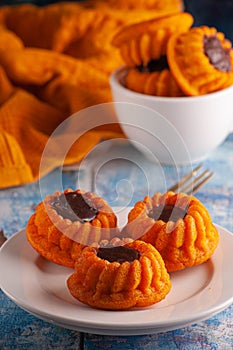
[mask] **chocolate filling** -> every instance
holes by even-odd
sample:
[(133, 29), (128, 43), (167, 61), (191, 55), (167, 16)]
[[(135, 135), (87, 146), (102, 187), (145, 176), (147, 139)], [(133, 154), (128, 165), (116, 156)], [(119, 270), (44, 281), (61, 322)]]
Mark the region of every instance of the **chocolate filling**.
[(110, 246), (100, 247), (97, 252), (97, 256), (102, 259), (106, 260), (112, 263), (113, 262), (117, 262), (122, 263), (126, 261), (131, 262), (140, 258), (140, 254), (137, 250), (123, 246)]
[(154, 60), (152, 60), (148, 62), (147, 66), (140, 65), (136, 67), (137, 70), (142, 73), (148, 73), (159, 72), (165, 69), (169, 69), (169, 68), (166, 55), (164, 55), (159, 58), (160, 59)]
[(157, 221), (157, 220), (161, 220), (165, 222), (171, 221), (175, 222), (186, 217), (188, 207), (184, 208), (183, 208), (168, 204), (164, 204), (166, 205), (162, 205), (153, 207), (153, 209), (149, 211), (148, 215), (151, 219), (152, 218)]
[(224, 49), (222, 46), (220, 41), (216, 35), (211, 35), (213, 36), (204, 36), (203, 40), (204, 48), (204, 52), (205, 54), (208, 58), (210, 62), (214, 67), (220, 71), (224, 72), (228, 72), (232, 71), (232, 69), (230, 57), (230, 50), (228, 49)]
[(83, 223), (92, 221), (98, 214), (98, 210), (94, 207), (93, 207), (92, 203), (85, 198), (79, 193), (75, 192), (71, 192), (55, 197), (51, 205), (57, 212), (60, 215), (64, 218), (73, 221), (79, 221)]

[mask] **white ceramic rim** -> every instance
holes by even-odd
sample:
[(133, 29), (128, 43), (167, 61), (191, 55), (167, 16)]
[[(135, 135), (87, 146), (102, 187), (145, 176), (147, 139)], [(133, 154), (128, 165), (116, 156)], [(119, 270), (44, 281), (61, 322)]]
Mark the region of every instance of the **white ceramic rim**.
[(199, 96), (191, 96), (175, 97), (171, 97), (155, 96), (143, 94), (136, 92), (130, 90), (125, 87), (119, 80), (124, 78), (124, 76), (126, 73), (128, 68), (126, 66), (122, 66), (111, 73), (110, 78), (110, 83), (114, 88), (114, 86), (124, 91), (124, 93), (134, 96), (142, 96), (146, 100), (154, 100), (171, 102), (177, 101), (186, 103), (186, 101), (189, 102), (195, 100), (202, 100), (216, 98), (216, 96), (220, 95), (225, 94), (232, 91), (233, 89), (233, 85), (230, 86), (222, 90), (203, 95)]
[[(52, 292), (47, 284), (51, 277), (56, 280), (61, 273), (68, 277), (72, 273), (72, 269), (68, 269), (46, 261), (33, 250), (27, 241), (24, 230), (17, 233), (2, 246), (0, 253), (0, 281), (3, 292), (19, 306), (40, 318), (67, 328), (99, 334), (125, 335), (148, 334), (179, 328), (192, 324), (213, 316), (227, 307), (233, 302), (233, 285), (231, 277), (233, 266), (232, 254), (233, 246), (233, 234), (216, 224), (221, 236), (221, 241), (219, 246), (210, 261), (197, 267), (178, 272), (172, 279), (176, 286), (180, 286), (179, 294), (184, 288), (184, 280), (192, 282), (187, 287), (191, 296), (184, 290), (184, 296), (177, 295), (176, 290), (163, 301), (151, 307), (135, 309), (128, 311), (108, 311), (92, 309), (80, 303), (71, 297), (63, 285), (60, 292), (60, 283), (57, 294)], [(39, 271), (35, 261), (42, 266), (42, 270)], [(60, 298), (59, 292), (63, 294)], [(177, 303), (177, 299), (181, 298)]]

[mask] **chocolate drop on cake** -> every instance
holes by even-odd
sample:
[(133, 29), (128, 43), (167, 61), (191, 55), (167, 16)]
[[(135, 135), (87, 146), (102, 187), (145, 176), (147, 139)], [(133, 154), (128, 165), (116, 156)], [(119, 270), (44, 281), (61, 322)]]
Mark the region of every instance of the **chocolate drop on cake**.
[(204, 52), (205, 54), (208, 58), (210, 62), (214, 67), (220, 71), (224, 72), (228, 72), (232, 71), (232, 69), (230, 57), (230, 51), (229, 49), (225, 49), (223, 48), (219, 39), (216, 35), (211, 35), (213, 36), (204, 36), (203, 40), (204, 48)]
[(157, 220), (161, 220), (165, 222), (171, 221), (175, 222), (179, 220), (179, 219), (183, 219), (186, 216), (187, 212), (187, 208), (183, 208), (168, 204), (164, 204), (166, 205), (155, 206), (152, 210), (150, 210), (148, 215), (151, 219), (152, 218), (157, 221)]
[(168, 63), (167, 61), (167, 57), (164, 55), (159, 58), (160, 59), (155, 60), (155, 59), (149, 61), (147, 65), (146, 66), (140, 65), (136, 67), (137, 70), (142, 73), (148, 73), (159, 72), (165, 69), (169, 69)]
[(55, 197), (51, 205), (57, 212), (60, 215), (65, 219), (68, 219), (72, 221), (79, 221), (83, 223), (86, 222), (90, 222), (98, 215), (98, 210), (92, 206), (92, 203), (85, 198), (84, 198), (82, 194), (75, 192), (69, 192), (56, 197)]
[(137, 250), (123, 246), (107, 246), (103, 247), (100, 247), (97, 252), (97, 256), (102, 259), (106, 260), (112, 263), (113, 262), (117, 262), (122, 263), (126, 261), (131, 262), (140, 258), (140, 254)]

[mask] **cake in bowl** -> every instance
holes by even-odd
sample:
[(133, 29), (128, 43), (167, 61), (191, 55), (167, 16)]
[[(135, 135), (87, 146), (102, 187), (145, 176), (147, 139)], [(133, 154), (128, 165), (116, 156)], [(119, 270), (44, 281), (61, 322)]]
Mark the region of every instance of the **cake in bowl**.
[(220, 32), (215, 28), (206, 26), (192, 27), (194, 19), (190, 13), (181, 12), (128, 25), (122, 28), (114, 35), (112, 43), (117, 48), (122, 57), (124, 65), (113, 71), (110, 77), (110, 83), (115, 110), (123, 131), (134, 146), (149, 157), (154, 156), (154, 161), (172, 165), (196, 163), (203, 160), (222, 143), (232, 128), (233, 114), (233, 54), (232, 43)]
[(125, 81), (125, 86), (133, 91), (150, 95), (165, 96), (171, 96), (175, 97), (184, 95), (182, 91), (171, 73), (169, 67), (167, 60), (167, 45), (170, 38), (174, 33), (179, 33), (186, 32), (191, 26), (193, 22), (193, 18), (190, 13), (182, 12), (129, 25), (121, 29), (114, 37), (112, 42), (119, 50), (125, 64), (129, 68), (126, 74)]
[(195, 27), (184, 33), (177, 33), (171, 36), (167, 46), (167, 58), (170, 69), (177, 83), (185, 94), (188, 96), (198, 96), (207, 94), (225, 89), (233, 84), (233, 56), (232, 43), (228, 40), (222, 32), (218, 32), (216, 28), (205, 26)]

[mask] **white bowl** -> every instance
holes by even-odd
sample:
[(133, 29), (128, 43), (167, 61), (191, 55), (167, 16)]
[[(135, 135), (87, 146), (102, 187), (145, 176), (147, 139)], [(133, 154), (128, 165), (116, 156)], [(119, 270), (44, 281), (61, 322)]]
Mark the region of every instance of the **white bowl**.
[(135, 146), (148, 155), (151, 154), (158, 159), (161, 163), (170, 164), (186, 164), (200, 161), (204, 159), (217, 147), (222, 143), (231, 130), (233, 118), (233, 86), (217, 92), (200, 96), (190, 97), (160, 97), (147, 95), (134, 92), (128, 89), (124, 85), (124, 79), (127, 68), (121, 67), (112, 73), (110, 77), (110, 82), (116, 114), (124, 132), (129, 139), (133, 142)]

